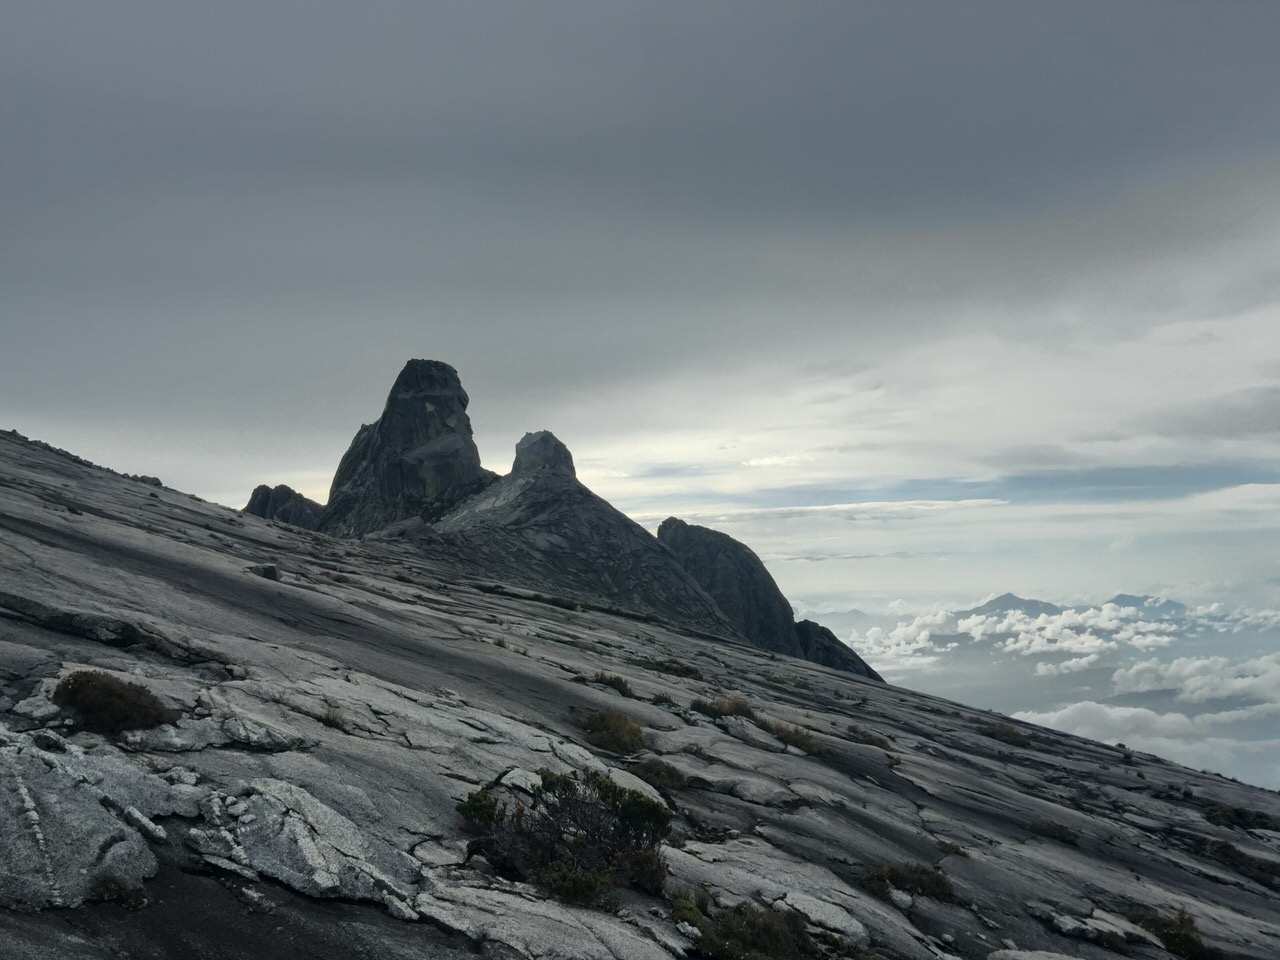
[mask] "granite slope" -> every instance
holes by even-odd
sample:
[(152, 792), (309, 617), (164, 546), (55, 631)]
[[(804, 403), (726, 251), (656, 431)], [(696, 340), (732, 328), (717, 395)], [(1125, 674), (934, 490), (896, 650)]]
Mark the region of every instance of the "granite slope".
[[(743, 902), (794, 913), (809, 930), (890, 960), (1026, 958), (1031, 950), (1072, 958), (1170, 957), (1134, 919), (1186, 909), (1219, 957), (1269, 960), (1280, 954), (1280, 799), (1270, 792), (763, 650), (745, 642), (559, 603), (544, 593), (471, 573), (441, 537), (342, 540), (205, 503), (181, 492), (137, 483), (11, 434), (0, 434), (0, 934), (13, 957), (216, 956), (661, 958), (696, 955), (697, 943), (662, 900), (623, 893), (590, 909), (555, 902), (536, 887), (501, 879), (468, 852), (455, 803), (481, 785), (521, 786), (534, 770), (596, 770), (667, 802), (677, 824), (663, 850), (673, 889), (703, 886), (717, 909)], [(141, 683), (182, 714), (178, 722), (112, 739), (74, 729), (50, 695), (59, 677), (89, 666)], [(620, 757), (587, 741), (582, 716), (599, 709), (620, 709), (643, 727), (644, 749)], [(890, 865), (934, 864), (950, 879), (950, 896), (894, 885)], [(639, 761), (656, 756), (680, 771), (682, 785), (655, 791), (633, 775)], [(707, 717), (691, 704), (738, 695), (756, 715)], [(626, 678), (633, 697), (595, 679), (602, 674)]]

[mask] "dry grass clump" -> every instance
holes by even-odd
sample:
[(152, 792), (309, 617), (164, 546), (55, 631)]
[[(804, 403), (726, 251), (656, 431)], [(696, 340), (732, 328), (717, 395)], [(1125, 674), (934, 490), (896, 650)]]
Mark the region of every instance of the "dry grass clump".
[(1029, 747), (1032, 743), (1032, 738), (1026, 733), (1007, 723), (987, 723), (978, 727), (977, 732), (991, 738), (1010, 745), (1021, 747)]
[(716, 719), (729, 716), (738, 716), (750, 720), (756, 720), (755, 710), (747, 700), (739, 694), (726, 698), (718, 698), (712, 702), (699, 697), (690, 703), (690, 709)]
[(668, 675), (697, 680), (703, 680), (703, 675), (697, 667), (672, 658), (661, 659), (642, 657), (637, 657), (626, 660), (628, 664)]
[(637, 752), (644, 747), (642, 727), (630, 717), (618, 710), (589, 711), (585, 717), (588, 741), (598, 747), (619, 754), (629, 754)]
[(629, 698), (634, 698), (634, 693), (630, 684), (625, 678), (615, 674), (608, 674), (601, 670), (592, 677), (592, 682), (600, 684), (614, 689), (623, 696)]
[(783, 743), (797, 748), (810, 755), (819, 756), (830, 754), (830, 749), (815, 736), (804, 728), (792, 726), (779, 722), (767, 722), (767, 729)]
[(683, 788), (687, 782), (685, 776), (673, 765), (655, 757), (650, 757), (631, 767), (629, 771), (659, 790), (673, 790)]

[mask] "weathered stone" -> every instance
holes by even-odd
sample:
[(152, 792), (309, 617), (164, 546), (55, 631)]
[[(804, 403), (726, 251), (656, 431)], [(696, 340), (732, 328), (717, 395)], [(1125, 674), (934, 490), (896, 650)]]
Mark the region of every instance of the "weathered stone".
[(547, 430), (526, 434), (517, 445), (512, 470), (513, 474), (536, 470), (547, 470), (571, 477), (576, 476), (572, 457), (566, 446)]
[(51, 753), (36, 745), (33, 738), (7, 731), (0, 749), (0, 865), (0, 907), (35, 909), (47, 906), (74, 906), (110, 890), (137, 889), (158, 867), (146, 840), (164, 841), (166, 833), (147, 816), (171, 812), (165, 798), (169, 787), (117, 757), (91, 758), (63, 748)]
[(273, 581), (280, 581), (281, 577), (278, 566), (274, 564), (256, 564), (248, 568), (250, 572), (265, 579)]

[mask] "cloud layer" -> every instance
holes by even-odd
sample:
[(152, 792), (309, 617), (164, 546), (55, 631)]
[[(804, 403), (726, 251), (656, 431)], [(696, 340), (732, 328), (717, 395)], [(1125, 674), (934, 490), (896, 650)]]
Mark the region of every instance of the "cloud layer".
[(1225, 610), (1219, 605), (1190, 609), (1174, 602), (1143, 598), (1036, 613), (1037, 605), (1000, 598), (995, 609), (966, 612), (941, 611), (852, 630), (851, 643), (893, 682), (989, 706), (1026, 720), (1111, 743), (1118, 742), (1199, 768), (1209, 769), (1274, 788), (1280, 786), (1280, 656), (1271, 651), (1280, 635), (1280, 610)]

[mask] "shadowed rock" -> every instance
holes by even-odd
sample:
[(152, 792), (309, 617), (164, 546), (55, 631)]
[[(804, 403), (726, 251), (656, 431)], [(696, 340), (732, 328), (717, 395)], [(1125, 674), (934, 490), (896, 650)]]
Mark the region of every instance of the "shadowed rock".
[(409, 360), (394, 383), (379, 421), (361, 426), (339, 465), (319, 530), (338, 536), (355, 536), (383, 528), (396, 521), (417, 517), (434, 518), (458, 501), (492, 483), (496, 476), (482, 467), (466, 411), (469, 400), (453, 367), (436, 360)]
[(433, 524), (438, 532), (446, 535), (495, 578), (582, 601), (684, 623), (698, 629), (730, 636), (735, 632), (708, 594), (647, 531), (576, 480), (571, 453), (552, 433), (543, 431), (526, 434), (517, 446), (512, 472), (455, 508)]
[(671, 551), (681, 565), (709, 594), (739, 632), (754, 644), (763, 648), (880, 680), (879, 675), (823, 626), (809, 621), (795, 623), (792, 608), (757, 555), (743, 544), (721, 532), (690, 524), (671, 516), (658, 529), (658, 540)]
[(795, 623), (795, 635), (802, 651), (801, 655), (804, 659), (827, 666), (855, 673), (883, 682), (883, 678), (853, 650), (838, 639), (830, 629), (809, 619)]
[(322, 505), (304, 496), (285, 484), (272, 488), (264, 484), (255, 488), (243, 512), (259, 517), (287, 523), (306, 529), (315, 529), (324, 509)]

